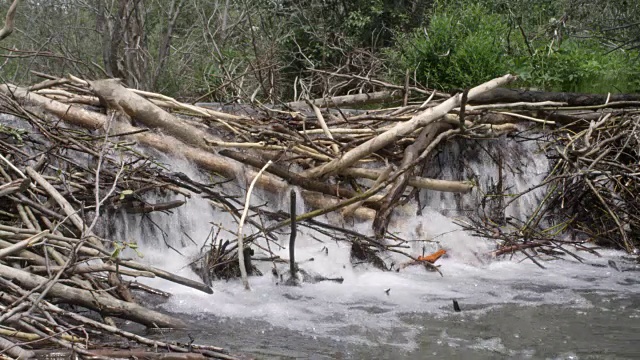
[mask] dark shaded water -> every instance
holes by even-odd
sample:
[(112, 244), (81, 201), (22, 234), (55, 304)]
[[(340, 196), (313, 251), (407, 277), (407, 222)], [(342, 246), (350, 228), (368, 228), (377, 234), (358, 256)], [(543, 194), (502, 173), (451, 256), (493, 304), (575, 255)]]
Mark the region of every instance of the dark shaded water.
[[(150, 334), (154, 338), (187, 341), (190, 334), (197, 342), (223, 346), (235, 353), (242, 354), (259, 359), (640, 359), (640, 295), (621, 296), (613, 293), (587, 291), (580, 294), (585, 302), (564, 304), (518, 305), (510, 304), (474, 306), (470, 309), (462, 303), (463, 312), (457, 313), (446, 307), (436, 314), (414, 313), (401, 313), (398, 329), (363, 328), (356, 325), (341, 329), (330, 336), (315, 336), (281, 327), (275, 327), (266, 322), (237, 319), (222, 319), (212, 316), (190, 317), (193, 328), (187, 331)], [(359, 333), (359, 341), (354, 341), (351, 333)], [(375, 317), (378, 310), (370, 308), (370, 316)]]

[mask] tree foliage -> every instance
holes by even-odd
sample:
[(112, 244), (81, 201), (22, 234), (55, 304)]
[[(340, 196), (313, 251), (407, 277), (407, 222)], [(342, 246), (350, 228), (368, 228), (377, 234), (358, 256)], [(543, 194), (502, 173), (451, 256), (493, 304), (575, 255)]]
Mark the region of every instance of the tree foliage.
[[(226, 101), (242, 98), (273, 102), (294, 97), (317, 96), (327, 93), (337, 94), (357, 90), (352, 83), (332, 83), (309, 69), (321, 69), (403, 82), (407, 69), (416, 83), (446, 89), (467, 87), (508, 72), (518, 72), (523, 80), (520, 85), (559, 90), (592, 91), (638, 91), (640, 87), (637, 58), (640, 35), (640, 4), (624, 0), (613, 0), (606, 3), (592, 0), (480, 0), (474, 3), (460, 0), (305, 0), (301, 1), (283, 0), (113, 0), (22, 0), (15, 19), (16, 31), (2, 42), (1, 73), (4, 81), (23, 83), (31, 81), (35, 71), (58, 76), (70, 73), (86, 78), (118, 77), (131, 87), (164, 92), (172, 95)], [(6, 14), (11, 1), (0, 1), (0, 12)]]

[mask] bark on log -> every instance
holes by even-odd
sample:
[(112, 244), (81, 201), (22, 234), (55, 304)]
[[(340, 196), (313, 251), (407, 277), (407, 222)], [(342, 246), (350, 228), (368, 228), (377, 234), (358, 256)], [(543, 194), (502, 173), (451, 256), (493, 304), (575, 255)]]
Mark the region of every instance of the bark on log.
[[(334, 107), (338, 108), (346, 105), (367, 104), (365, 103), (380, 102), (386, 100), (391, 100), (402, 97), (402, 91), (382, 91), (378, 92), (375, 92), (363, 94), (349, 95), (326, 98), (315, 99), (310, 101), (312, 104), (322, 108), (329, 107)], [(298, 101), (286, 103), (283, 105), (292, 109), (301, 111), (305, 110), (308, 106), (306, 101)]]
[(469, 103), (476, 105), (485, 104), (523, 102), (541, 102), (545, 101), (564, 102), (571, 106), (587, 106), (600, 105), (605, 104), (609, 95), (609, 102), (630, 101), (640, 101), (640, 94), (605, 94), (590, 94), (562, 92), (549, 92), (518, 89), (496, 88), (484, 93), (469, 100)]
[[(136, 304), (122, 301), (98, 292), (94, 292), (71, 287), (59, 283), (52, 286), (49, 294), (54, 297), (59, 298), (66, 303), (75, 304), (94, 310), (104, 315), (119, 317), (124, 319), (134, 321), (152, 327), (186, 328), (185, 323), (180, 320), (155, 311), (146, 309)], [(0, 264), (0, 276), (15, 281), (26, 288), (32, 289), (50, 280), (49, 279), (16, 269)]]
[[(437, 120), (442, 117), (454, 108), (460, 105), (462, 95), (458, 94), (438, 105), (428, 109), (421, 113), (415, 116), (410, 120), (399, 124), (370, 140), (358, 146), (346, 153), (340, 158), (332, 161), (323, 165), (309, 170), (302, 174), (308, 177), (315, 178), (337, 172), (352, 165), (361, 159), (371, 154), (392, 143), (397, 139), (408, 134)], [(512, 81), (515, 77), (511, 75), (507, 75), (490, 81), (474, 88), (468, 92), (468, 99), (473, 99), (485, 92)]]
[(136, 214), (141, 214), (139, 213), (147, 214), (152, 212), (161, 211), (165, 211), (173, 209), (181, 206), (185, 204), (186, 202), (182, 200), (173, 200), (165, 202), (153, 204), (139, 201), (132, 201), (126, 202), (124, 201), (117, 204), (117, 208), (123, 208), (127, 213)]
[(4, 184), (0, 185), (0, 197), (5, 196), (11, 195), (18, 192), (24, 192), (29, 186), (31, 184), (30, 179), (18, 179), (11, 182)]
[(145, 277), (154, 278), (155, 274), (148, 272), (131, 270), (109, 264), (86, 264), (77, 265), (65, 268), (64, 266), (30, 266), (24, 269), (32, 273), (46, 273), (50, 271), (56, 272), (62, 270), (67, 274), (81, 274), (99, 272), (111, 272), (134, 277)]
[(103, 127), (106, 123), (106, 116), (102, 114), (84, 109), (73, 105), (65, 104), (59, 102), (26, 90), (10, 84), (0, 84), (0, 91), (6, 95), (14, 97), (22, 104), (31, 105), (35, 105), (57, 116), (62, 120), (68, 123), (93, 130)]
[[(328, 195), (349, 198), (357, 196), (356, 192), (350, 189), (329, 183), (311, 180), (301, 176), (285, 168), (274, 163), (266, 171), (288, 181), (289, 184), (301, 187), (306, 190), (320, 192)], [(258, 169), (263, 167), (268, 162), (237, 151), (227, 150), (223, 150), (218, 153), (220, 154)], [(377, 208), (375, 201), (380, 199), (372, 197), (368, 199), (372, 208)]]
[[(38, 265), (46, 265), (47, 263), (45, 258), (30, 251), (25, 250), (21, 250), (11, 255), (26, 259)], [(14, 245), (13, 243), (0, 239), (0, 248), (5, 249), (9, 248)]]
[[(180, 140), (186, 144), (208, 151), (212, 149), (204, 139), (209, 136), (206, 132), (186, 124), (182, 121), (126, 88), (114, 79), (109, 79), (90, 82), (92, 89), (109, 107), (123, 111), (130, 117), (143, 123), (147, 126), (166, 130), (168, 134)], [(281, 191), (289, 186), (285, 183), (278, 184), (277, 179), (264, 176), (259, 178), (258, 186), (272, 190)], [(227, 177), (234, 178), (243, 171), (233, 163), (226, 162), (225, 168), (215, 170)], [(253, 179), (256, 175), (256, 171), (250, 171), (246, 174)], [(202, 151), (198, 156), (193, 156), (192, 160), (203, 157)], [(153, 134), (140, 134), (144, 136)], [(174, 148), (167, 152), (175, 151)], [(207, 161), (208, 165), (213, 162)], [(219, 161), (214, 161), (219, 164)]]
[(0, 336), (0, 350), (12, 358), (20, 360), (26, 360), (35, 357), (35, 353), (29, 350), (26, 350), (18, 346), (14, 343)]
[(49, 230), (46, 230), (29, 238), (21, 241), (11, 246), (4, 248), (0, 249), (0, 259), (3, 259), (5, 257), (21, 251), (25, 249), (30, 246), (32, 246), (36, 243), (42, 238), (49, 234)]
[(210, 148), (203, 139), (209, 135), (205, 132), (189, 125), (159, 107), (148, 100), (121, 85), (120, 81), (116, 79), (106, 79), (88, 82), (92, 89), (100, 99), (108, 108), (120, 111), (128, 116), (135, 121), (138, 121), (150, 128), (159, 128), (164, 130), (170, 135), (180, 140), (186, 144), (206, 149)]
[[(417, 188), (426, 189), (437, 191), (449, 192), (466, 193), (472, 190), (474, 186), (473, 183), (466, 181), (461, 181), (443, 180), (414, 176), (409, 178), (409, 185)], [(358, 177), (365, 178), (376, 181), (382, 172), (381, 170), (360, 168), (348, 168), (340, 171), (340, 174), (358, 178)]]
[[(324, 209), (332, 207), (337, 205), (341, 202), (339, 199), (322, 196), (322, 194), (316, 192), (306, 191), (301, 191), (302, 194), (306, 202), (312, 203), (323, 202), (324, 206), (319, 209)], [(372, 209), (365, 207), (361, 207), (356, 210), (354, 214), (355, 218), (371, 220), (375, 218), (376, 211)]]
[[(204, 151), (200, 149), (184, 145), (174, 138), (150, 133), (143, 133), (134, 136), (140, 143), (154, 148), (162, 152), (178, 154), (185, 156), (188, 160), (192, 161), (201, 168), (221, 175), (230, 178), (236, 178), (243, 179), (245, 176), (249, 179), (255, 177), (257, 171), (245, 169), (236, 162), (232, 162), (224, 158), (213, 153)], [(274, 193), (283, 192), (289, 188), (289, 184), (272, 176), (261, 176), (257, 184), (261, 188)], [(309, 195), (304, 195), (305, 202), (312, 207), (318, 209), (326, 208), (338, 201), (335, 197), (318, 194), (313, 196)], [(371, 209), (360, 208), (354, 214), (355, 218), (359, 220), (372, 220), (375, 212), (369, 211)], [(120, 125), (118, 129), (122, 132), (130, 132), (137, 129), (130, 126)]]

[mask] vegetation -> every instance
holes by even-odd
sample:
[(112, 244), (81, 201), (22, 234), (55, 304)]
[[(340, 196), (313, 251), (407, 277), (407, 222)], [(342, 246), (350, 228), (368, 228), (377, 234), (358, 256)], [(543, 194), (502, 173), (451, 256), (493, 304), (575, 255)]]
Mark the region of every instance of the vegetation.
[[(321, 69), (403, 82), (407, 70), (415, 83), (447, 90), (467, 87), (508, 72), (520, 74), (521, 81), (515, 85), (563, 91), (606, 92), (637, 92), (640, 88), (638, 50), (640, 35), (640, 5), (621, 0), (604, 3), (591, 0), (558, 0), (532, 1), (480, 0), (474, 3), (456, 0), (295, 1), (197, 0), (173, 0), (167, 3), (156, 1), (55, 0), (44, 2), (25, 0), (20, 3), (15, 21), (16, 31), (3, 41), (0, 55), (5, 59), (0, 66), (4, 82), (30, 83), (33, 70), (59, 76), (71, 73), (84, 78), (120, 77), (131, 87), (162, 92), (174, 96), (195, 98), (206, 93), (204, 99), (230, 101), (241, 98), (271, 102), (318, 95), (346, 93), (355, 89), (355, 83), (337, 84), (311, 70)], [(5, 14), (11, 2), (2, 1), (0, 11)]]
[[(138, 303), (153, 297), (161, 301), (171, 295), (130, 279), (137, 277), (156, 277), (211, 294), (214, 280), (240, 277), (249, 291), (249, 277), (271, 272), (277, 285), (297, 286), (320, 281), (344, 282), (343, 277), (330, 277), (304, 269), (312, 259), (295, 262), (295, 236), (301, 227), (310, 238), (347, 244), (353, 266), (368, 262), (384, 271), (398, 271), (415, 264), (444, 275), (435, 263), (450, 247), (455, 258), (464, 252), (480, 261), (518, 253), (536, 263), (565, 257), (581, 261), (582, 252), (595, 252), (598, 245), (620, 248), (635, 256), (640, 245), (640, 141), (638, 135), (640, 94), (608, 94), (613, 89), (624, 92), (639, 90), (637, 5), (612, 0), (604, 6), (588, 0), (500, 1), (357, 0), (353, 1), (141, 0), (12, 0), (0, 36), (3, 57), (0, 90), (0, 294), (0, 355), (23, 359), (39, 357), (41, 345), (64, 348), (83, 358), (138, 357), (176, 351), (189, 358), (236, 359), (222, 348), (188, 343), (158, 341), (125, 330), (124, 321), (155, 327), (187, 328), (186, 322)], [(426, 194), (455, 211), (460, 228), (493, 243), (493, 250), (472, 246), (466, 249), (438, 238), (433, 229), (442, 227), (421, 215)], [(202, 283), (138, 261), (138, 240), (155, 247), (159, 238), (202, 278)], [(160, 164), (154, 157), (157, 153), (180, 157), (210, 176), (208, 180), (190, 179), (185, 167)], [(603, 91), (603, 95), (531, 91), (507, 88), (518, 78), (505, 72), (520, 74), (517, 85), (567, 91)], [(112, 337), (155, 351), (100, 349)], [(218, 108), (200, 100), (246, 102)], [(280, 211), (285, 192), (290, 192), (289, 214)], [(369, 233), (355, 231), (355, 221), (372, 225)], [(545, 171), (536, 162), (547, 156), (546, 178), (537, 180)], [(289, 228), (289, 247), (282, 247), (283, 229)], [(155, 212), (170, 221), (158, 223), (147, 214)], [(296, 196), (304, 200), (304, 213), (297, 214)], [(267, 195), (252, 203), (254, 187)], [(373, 112), (353, 108), (363, 104), (377, 107)], [(415, 216), (400, 207), (415, 203)], [(336, 256), (325, 246), (317, 256)], [(171, 216), (180, 210), (176, 227)], [(204, 238), (201, 225), (211, 230)], [(190, 202), (196, 207), (177, 209)]]
[[(425, 29), (415, 29), (412, 33), (399, 35), (397, 45), (388, 49), (389, 62), (397, 67), (414, 69), (418, 80), (426, 85), (446, 89), (471, 86), (508, 72), (517, 73), (521, 79), (517, 86), (537, 87), (548, 90), (584, 92), (633, 92), (640, 90), (640, 69), (637, 65), (638, 52), (610, 48), (590, 37), (563, 37), (562, 32), (567, 31), (566, 20), (547, 19), (536, 14), (529, 21), (530, 31), (525, 31), (520, 20), (513, 20), (513, 12), (507, 8), (503, 13), (493, 12), (487, 4), (479, 3), (465, 4), (444, 2), (436, 7), (428, 25)], [(544, 36), (553, 28), (553, 36)]]

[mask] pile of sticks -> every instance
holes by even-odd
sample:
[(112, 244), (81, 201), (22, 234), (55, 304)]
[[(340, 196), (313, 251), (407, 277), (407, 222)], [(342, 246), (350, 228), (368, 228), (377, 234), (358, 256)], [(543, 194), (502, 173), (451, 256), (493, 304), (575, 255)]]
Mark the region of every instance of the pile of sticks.
[[(134, 281), (139, 277), (158, 277), (212, 294), (209, 286), (121, 256), (125, 249), (136, 249), (136, 244), (118, 239), (105, 239), (93, 232), (102, 219), (123, 212), (138, 214), (171, 209), (183, 204), (182, 199), (160, 204), (149, 204), (142, 199), (148, 191), (190, 196), (187, 185), (173, 178), (149, 158), (141, 155), (116, 134), (94, 136), (85, 131), (64, 127), (35, 116), (10, 99), (5, 98), (3, 112), (19, 116), (27, 121), (10, 120), (5, 114), (0, 132), (0, 280), (0, 352), (4, 357), (25, 358), (34, 357), (34, 348), (56, 346), (93, 358), (105, 352), (92, 340), (106, 335), (121, 337), (138, 344), (172, 352), (192, 353), (215, 358), (233, 358), (222, 349), (211, 346), (189, 346), (152, 340), (119, 328), (117, 318), (133, 321), (151, 327), (186, 328), (184, 321), (138, 304), (141, 293), (166, 298), (169, 294)], [(71, 306), (77, 306), (94, 311), (99, 317), (82, 315)], [(31, 125), (31, 130), (23, 130), (25, 124)]]
[(637, 194), (640, 189), (640, 112), (636, 109), (619, 113), (605, 112), (591, 119), (580, 119), (554, 131), (550, 136), (548, 145), (549, 155), (554, 161), (554, 167), (545, 182), (549, 188), (547, 196), (539, 206), (541, 210), (530, 219), (530, 224), (535, 226), (546, 217), (552, 217), (563, 228), (573, 229), (573, 235), (579, 234), (601, 245), (612, 246), (625, 250), (629, 253), (636, 253), (640, 242), (640, 199)]
[[(562, 231), (572, 227), (632, 250), (637, 236), (638, 142), (636, 102), (627, 98), (615, 104), (575, 106), (575, 97), (537, 98), (528, 93), (527, 101), (491, 102), (491, 98), (505, 97), (502, 87), (514, 79), (510, 74), (452, 96), (426, 89), (393, 86), (379, 81), (371, 83), (381, 88), (380, 92), (272, 105), (232, 106), (233, 112), (222, 106), (186, 104), (162, 95), (125, 88), (116, 79), (88, 81), (71, 76), (62, 79), (40, 74), (47, 79), (27, 88), (6, 84), (0, 85), (0, 115), (9, 113), (0, 127), (0, 280), (3, 291), (0, 297), (0, 352), (11, 357), (29, 357), (36, 343), (51, 342), (87, 356), (96, 356), (92, 336), (98, 332), (114, 334), (141, 344), (176, 352), (191, 352), (218, 358), (233, 358), (220, 348), (157, 342), (119, 329), (114, 318), (124, 318), (151, 327), (183, 327), (183, 321), (139, 305), (136, 293), (145, 292), (164, 297), (170, 295), (131, 280), (140, 277), (158, 277), (209, 293), (211, 280), (230, 274), (244, 277), (251, 272), (252, 246), (263, 250), (269, 261), (291, 263), (291, 273), (297, 272), (292, 251), (289, 261), (276, 257), (268, 244), (277, 244), (276, 232), (290, 228), (292, 249), (297, 225), (354, 244), (353, 258), (369, 260), (382, 269), (390, 269), (378, 255), (384, 252), (402, 253), (411, 263), (421, 263), (407, 242), (388, 231), (396, 207), (410, 200), (415, 192), (424, 190), (469, 193), (477, 185), (469, 181), (423, 178), (422, 169), (449, 138), (490, 140), (531, 125), (542, 131), (556, 165), (543, 185), (551, 189), (540, 208), (518, 232), (506, 233), (505, 220), (477, 219), (462, 226), (485, 238), (498, 239), (495, 255), (559, 245), (558, 239), (539, 229), (549, 223), (539, 220), (551, 214), (564, 216)], [(135, 242), (105, 238), (99, 225), (122, 213), (142, 214), (179, 207), (192, 196), (204, 197), (219, 210), (231, 214), (239, 226), (234, 241), (223, 241), (215, 234), (199, 266), (205, 284), (186, 279), (121, 255), (136, 249)], [(221, 182), (231, 180), (247, 189), (245, 196), (225, 193), (223, 185), (198, 183), (182, 174), (170, 172), (148, 155), (154, 151), (184, 157)], [(302, 214), (273, 212), (262, 206), (251, 206), (250, 192), (254, 187), (286, 197), (292, 186), (298, 187), (305, 203), (311, 210)], [(333, 213), (344, 219), (372, 221), (372, 235), (361, 234), (339, 225), (318, 222), (317, 216)], [(402, 98), (398, 106), (366, 111), (345, 109), (363, 102), (393, 101)], [(79, 305), (100, 315), (101, 321), (72, 312), (67, 304)], [(174, 199), (154, 204), (144, 200), (147, 192), (161, 193)], [(601, 211), (586, 213), (583, 206), (589, 201), (601, 203)], [(243, 235), (245, 221), (258, 231)], [(426, 261), (425, 267), (438, 269)]]
[[(464, 229), (479, 237), (497, 240), (498, 245), (492, 255), (497, 256), (522, 253), (538, 265), (544, 267), (538, 258), (556, 258), (567, 254), (581, 262), (582, 258), (573, 250), (595, 253), (596, 245), (621, 249), (637, 256), (640, 243), (640, 200), (637, 195), (640, 184), (640, 102), (633, 100), (633, 95), (617, 95), (618, 101), (613, 101), (605, 96), (592, 96), (589, 100), (584, 94), (578, 105), (576, 96), (572, 98), (574, 106), (564, 106), (553, 109), (538, 109), (522, 116), (548, 119), (546, 131), (536, 134), (541, 149), (550, 161), (551, 169), (544, 180), (519, 194), (511, 194), (504, 188), (496, 189), (490, 194), (492, 201), (500, 203), (499, 210), (488, 213), (480, 210), (473, 216), (456, 222)], [(533, 212), (523, 220), (504, 216), (506, 208), (523, 196), (543, 188), (543, 195)]]

